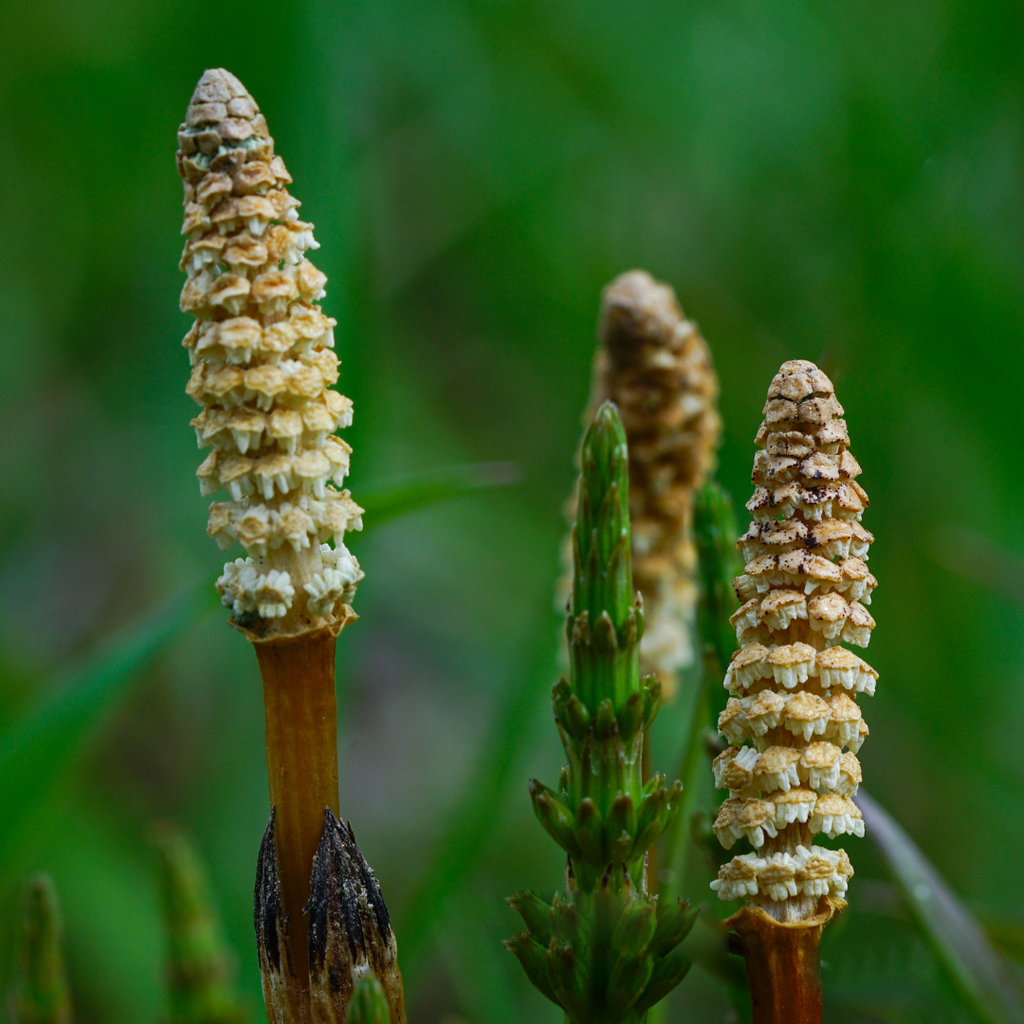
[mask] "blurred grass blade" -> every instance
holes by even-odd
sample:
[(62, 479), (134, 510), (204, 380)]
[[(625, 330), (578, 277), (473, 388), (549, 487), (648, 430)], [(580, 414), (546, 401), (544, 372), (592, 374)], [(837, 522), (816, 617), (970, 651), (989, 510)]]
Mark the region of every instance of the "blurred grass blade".
[(520, 969), (514, 958), (502, 959), (492, 955), (500, 934), (507, 931), (503, 914), (496, 934), (494, 926), (495, 908), (490, 901), (467, 887), (455, 894), (447, 920), (438, 930), (441, 954), (463, 1013), (474, 1024), (505, 1024), (516, 1019), (517, 995), (510, 978), (510, 966)]
[(357, 499), (366, 512), (364, 530), (372, 529), (390, 520), (455, 497), (495, 487), (507, 486), (518, 481), (520, 476), (519, 467), (512, 463), (495, 462), (456, 466), (408, 476), (380, 486), (360, 490)]
[(540, 622), (529, 634), (529, 659), (521, 673), (511, 673), (481, 742), (475, 766), (467, 775), (469, 782), (447, 820), (440, 845), (423, 874), (395, 927), (401, 943), (403, 972), (407, 993), (413, 991), (421, 975), (426, 945), (438, 922), (444, 920), (450, 903), (463, 884), (472, 879), (503, 812), (504, 804), (517, 784), (525, 788), (521, 767), (531, 748), (533, 730), (549, 719), (545, 696), (558, 673), (561, 632), (554, 627), (557, 620), (553, 610), (542, 615)]
[(22, 942), (17, 982), (9, 1006), (12, 1024), (70, 1024), (72, 1018), (70, 997), (63, 952), (63, 930), (56, 890), (48, 875), (39, 875), (30, 880), (26, 889), (24, 908)]
[(137, 624), (116, 635), (84, 665), (65, 674), (62, 680), (42, 687), (43, 699), (23, 713), (0, 739), (0, 790), (4, 795), (4, 814), (0, 821), (0, 843), (13, 833), (25, 814), (41, 803), (107, 710), (115, 704), (129, 686), (175, 636), (179, 635), (203, 608), (212, 608), (216, 594), (207, 584), (188, 587)]
[(1009, 958), (1024, 968), (1024, 922), (991, 910), (975, 908), (978, 917), (984, 927), (989, 939)]
[(895, 820), (862, 790), (856, 799), (865, 819), (867, 834), (871, 837), (890, 870), (910, 913), (943, 970), (969, 1006), (977, 1020), (997, 1024), (1024, 1023), (1024, 993), (997, 951), (990, 943), (979, 923)]

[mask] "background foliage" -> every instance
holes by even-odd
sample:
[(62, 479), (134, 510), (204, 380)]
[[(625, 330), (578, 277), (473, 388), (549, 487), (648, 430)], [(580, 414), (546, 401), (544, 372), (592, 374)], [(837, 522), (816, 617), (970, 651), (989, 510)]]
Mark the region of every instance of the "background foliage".
[[(528, 808), (527, 773), (554, 782), (561, 759), (546, 700), (557, 670), (553, 585), (602, 284), (636, 264), (673, 283), (712, 346), (722, 382), (725, 431), (720, 477), (743, 504), (764, 388), (783, 359), (819, 359), (836, 380), (870, 496), (878, 630), (869, 657), (882, 676), (862, 761), (871, 788), (1008, 947), (1021, 951), (1024, 746), (1021, 478), (1016, 434), (1024, 360), (1024, 75), (1021, 9), (1007, 0), (715, 0), (614, 3), (597, 0), (313, 0), (211, 4), (192, 0), (39, 0), (0, 6), (0, 150), (3, 154), (0, 407), (5, 430), (0, 455), (0, 730), (77, 678), (109, 634), (152, 613), (181, 588), (211, 587), (223, 557), (203, 532), (205, 503), (197, 493), (179, 293), (180, 186), (173, 167), (174, 133), (204, 66), (228, 66), (259, 100), (322, 246), (316, 263), (331, 277), (325, 310), (338, 318), (343, 390), (355, 399), (353, 494), (404, 473), (487, 459), (519, 463), (522, 483), (395, 520), (351, 544), (368, 573), (340, 653), (344, 814), (350, 817), (395, 914), (417, 1022), (557, 1020), (498, 944), (515, 923), (500, 899), (518, 887), (554, 888), (561, 864)], [(9, 978), (16, 888), (29, 868), (50, 869), (63, 896), (79, 1021), (154, 1022), (165, 1012), (152, 822), (167, 818), (188, 829), (205, 855), (251, 1000), (259, 1001), (250, 917), (254, 858), (267, 813), (256, 661), (210, 601), (129, 686), (101, 688), (109, 705), (77, 758), (78, 733), (61, 746), (59, 770), (17, 757), (3, 796), (19, 795), (0, 850), (0, 980)], [(853, 909), (827, 938), (825, 978), (832, 1021), (966, 1020), (900, 908), (867, 841), (853, 843)], [(720, 982), (695, 968), (674, 1002), (671, 1019), (725, 1018)], [(453, 832), (449, 818), (471, 784), (478, 795)], [(663, 731), (656, 763), (668, 771), (675, 737)], [(497, 746), (483, 742), (498, 715), (511, 716)], [(690, 894), (704, 900), (706, 881), (695, 871)]]

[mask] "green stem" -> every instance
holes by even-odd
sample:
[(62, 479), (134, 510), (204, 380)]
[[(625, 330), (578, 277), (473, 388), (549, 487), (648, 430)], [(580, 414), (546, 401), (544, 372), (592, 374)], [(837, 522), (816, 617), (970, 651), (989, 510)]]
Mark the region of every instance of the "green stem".
[(735, 638), (727, 619), (737, 604), (731, 580), (741, 571), (732, 538), (736, 535), (731, 499), (719, 484), (713, 480), (707, 482), (698, 494), (695, 504), (695, 536), (699, 557), (701, 589), (698, 611), (698, 631), (704, 654), (703, 667), (682, 753), (679, 774), (684, 786), (681, 811), (664, 838), (664, 863), (668, 869), (668, 879), (662, 891), (674, 895), (682, 884), (690, 853), (689, 827), (699, 797), (701, 776), (708, 771), (701, 738), (705, 729), (714, 725), (714, 715), (724, 673), (735, 648)]
[(707, 678), (703, 677), (697, 685), (698, 691), (693, 707), (685, 746), (680, 763), (678, 774), (683, 783), (683, 794), (679, 812), (663, 838), (663, 858), (666, 871), (661, 888), (662, 896), (670, 899), (677, 896), (681, 890), (692, 844), (689, 839), (689, 827), (697, 802), (700, 775), (706, 770), (706, 761), (702, 749), (702, 735), (708, 726), (710, 717)]

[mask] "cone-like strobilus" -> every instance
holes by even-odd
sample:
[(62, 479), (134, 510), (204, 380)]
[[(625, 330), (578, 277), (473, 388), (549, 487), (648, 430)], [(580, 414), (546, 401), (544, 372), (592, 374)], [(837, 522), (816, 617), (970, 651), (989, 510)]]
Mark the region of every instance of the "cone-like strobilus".
[(534, 780), (530, 787), (535, 812), (544, 827), (567, 853), (565, 888), (548, 903), (533, 893), (518, 894), (509, 901), (525, 920), (526, 930), (506, 942), (536, 987), (564, 1010), (567, 1024), (641, 1024), (648, 1010), (681, 981), (690, 962), (675, 950), (692, 925), (693, 915), (685, 901), (663, 904), (647, 890), (647, 853), (678, 811), (682, 785), (667, 786), (661, 774), (642, 782), (643, 735), (657, 713), (662, 691), (654, 676), (640, 680), (638, 656), (644, 620), (641, 599), (633, 591), (628, 493), (628, 454), (625, 434), (615, 405), (606, 401), (598, 410), (583, 442), (576, 522), (573, 531), (573, 587), (566, 618), (571, 673), (553, 688), (553, 710), (568, 761), (556, 792)]

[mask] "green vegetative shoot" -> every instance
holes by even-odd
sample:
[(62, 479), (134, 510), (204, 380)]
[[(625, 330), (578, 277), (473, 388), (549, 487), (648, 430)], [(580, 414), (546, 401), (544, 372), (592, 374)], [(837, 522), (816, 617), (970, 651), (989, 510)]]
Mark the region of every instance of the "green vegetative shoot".
[(542, 825), (567, 853), (564, 888), (549, 902), (532, 893), (515, 894), (510, 902), (523, 918), (527, 930), (507, 941), (536, 987), (564, 1010), (567, 1024), (635, 1024), (684, 977), (690, 963), (676, 950), (694, 918), (685, 900), (662, 904), (648, 889), (647, 853), (678, 811), (682, 789), (678, 781), (669, 787), (660, 773), (643, 782), (642, 769), (644, 734), (657, 713), (662, 691), (655, 677), (640, 679), (638, 656), (644, 625), (642, 602), (633, 589), (628, 494), (628, 454), (625, 434), (615, 405), (606, 401), (598, 410), (583, 442), (576, 521), (573, 531), (573, 585), (566, 618), (570, 671), (553, 689), (553, 710), (568, 762), (555, 792), (535, 780), (529, 785), (535, 811)]

